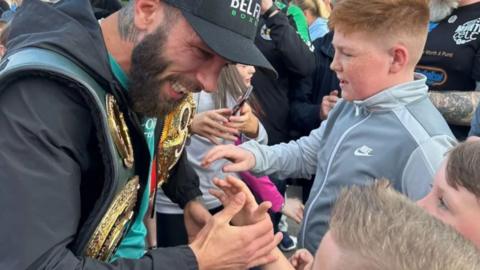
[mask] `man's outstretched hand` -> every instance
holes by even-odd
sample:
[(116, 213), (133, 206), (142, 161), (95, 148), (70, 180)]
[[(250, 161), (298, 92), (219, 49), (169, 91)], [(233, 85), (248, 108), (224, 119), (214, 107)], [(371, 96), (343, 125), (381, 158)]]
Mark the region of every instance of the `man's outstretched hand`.
[(213, 181), (216, 186), (222, 190), (210, 190), (210, 193), (219, 199), (222, 203), (224, 207), (230, 204), (234, 198), (235, 194), (240, 193), (240, 192), (245, 194), (246, 200), (244, 207), (239, 212), (232, 220), (233, 225), (249, 225), (260, 221), (263, 219), (269, 219), (268, 210), (271, 206), (271, 202), (262, 202), (259, 206), (257, 203), (252, 193), (244, 182), (237, 178), (229, 175), (223, 180), (216, 178)]
[(207, 269), (244, 269), (272, 262), (277, 258), (272, 252), (281, 240), (281, 234), (274, 235), (271, 220), (268, 218), (264, 218), (250, 225), (240, 226), (236, 226), (230, 225), (230, 221), (244, 208), (246, 201), (246, 195), (242, 192), (238, 192), (229, 198), (229, 202), (222, 211), (211, 217), (203, 229), (197, 235), (194, 241), (189, 245), (196, 257), (200, 270)]

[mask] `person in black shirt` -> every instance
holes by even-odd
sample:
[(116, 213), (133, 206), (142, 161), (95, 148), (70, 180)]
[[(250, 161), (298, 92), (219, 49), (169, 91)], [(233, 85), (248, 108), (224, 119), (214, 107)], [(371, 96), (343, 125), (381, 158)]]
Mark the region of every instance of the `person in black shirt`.
[[(450, 15), (443, 13), (446, 17), (437, 22), (431, 22), (430, 30), (423, 55), (417, 66), (416, 71), (422, 73), (427, 76), (427, 83), (431, 90), (429, 94), (432, 101), (446, 119), (458, 140), (464, 140), (468, 133), (470, 123), (476, 106), (480, 98), (480, 92), (475, 92), (480, 89), (480, 41), (477, 37), (480, 33), (480, 1), (461, 0)], [(448, 7), (454, 6), (456, 1), (434, 1), (437, 5), (444, 6), (448, 12)], [(434, 19), (439, 19), (436, 15), (442, 12), (432, 12)]]

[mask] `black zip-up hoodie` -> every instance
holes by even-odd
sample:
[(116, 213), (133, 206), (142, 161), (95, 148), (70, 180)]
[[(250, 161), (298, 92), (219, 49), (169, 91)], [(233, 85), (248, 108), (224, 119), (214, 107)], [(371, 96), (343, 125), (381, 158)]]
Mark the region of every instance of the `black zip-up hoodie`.
[(299, 136), (306, 136), (314, 129), (319, 127), (321, 123), (320, 114), (320, 108), (323, 97), (327, 95), (334, 90), (340, 90), (338, 78), (335, 73), (330, 68), (334, 55), (334, 50), (332, 45), (333, 33), (332, 31), (321, 38), (317, 39), (313, 42), (315, 49), (314, 53), (315, 57), (315, 69), (312, 75), (303, 79), (294, 88), (291, 92), (290, 117), (292, 126), (299, 134)]
[[(148, 253), (139, 260), (118, 259), (113, 265), (82, 257), (75, 253), (75, 245), (82, 233), (83, 224), (89, 221), (90, 212), (103, 207), (106, 197), (110, 196), (108, 188), (108, 158), (103, 153), (102, 135), (106, 132), (96, 129), (98, 118), (92, 110), (93, 105), (78, 88), (58, 80), (36, 74), (20, 74), (17, 79), (2, 84), (0, 91), (0, 205), (2, 209), (0, 216), (0, 269), (197, 269), (194, 253), (187, 247), (160, 249)], [(125, 90), (120, 88), (110, 69), (107, 53), (99, 25), (87, 0), (63, 0), (52, 6), (36, 0), (26, 0), (16, 14), (11, 26), (7, 46), (7, 56), (27, 47), (38, 47), (53, 50), (69, 58), (85, 70), (108, 92), (115, 96), (125, 116), (135, 150), (136, 170), (144, 184), (148, 176), (149, 158), (148, 149), (136, 115), (129, 108)]]
[(267, 19), (261, 18), (255, 41), (256, 46), (258, 47), (279, 74), (278, 79), (273, 78), (260, 69), (257, 70), (252, 79), (252, 84), (255, 90), (255, 94), (259, 101), (262, 111), (259, 116), (268, 134), (268, 144), (271, 145), (289, 141), (289, 135), (290, 125), (288, 121), (289, 111), (289, 89), (293, 87), (300, 79), (308, 76), (312, 73), (315, 66), (314, 58), (313, 54), (296, 32), (295, 28), (289, 24), (288, 18), (282, 11)]

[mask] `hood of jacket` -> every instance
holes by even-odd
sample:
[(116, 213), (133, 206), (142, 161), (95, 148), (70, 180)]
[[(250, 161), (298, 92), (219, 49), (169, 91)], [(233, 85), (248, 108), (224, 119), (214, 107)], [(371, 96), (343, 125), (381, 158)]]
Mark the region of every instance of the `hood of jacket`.
[(59, 53), (69, 58), (85, 70), (101, 84), (108, 85), (114, 80), (108, 61), (108, 54), (103, 39), (102, 33), (98, 22), (95, 17), (91, 6), (89, 0), (62, 0), (54, 4), (45, 3), (38, 0), (25, 0), (22, 5), (17, 11), (11, 23), (7, 40), (7, 55), (27, 47), (35, 47), (48, 49)]

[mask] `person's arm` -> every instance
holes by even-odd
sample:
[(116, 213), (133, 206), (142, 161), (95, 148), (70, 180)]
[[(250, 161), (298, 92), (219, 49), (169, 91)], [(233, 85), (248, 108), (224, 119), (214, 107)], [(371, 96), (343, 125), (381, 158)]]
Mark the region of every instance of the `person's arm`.
[(261, 266), (261, 269), (266, 270), (293, 270), (295, 269), (290, 263), (283, 253), (277, 248), (273, 251), (273, 255), (278, 259), (268, 264), (266, 264)]
[(449, 124), (459, 125), (464, 126), (469, 126), (471, 122), (476, 108), (480, 99), (480, 91), (473, 91), (429, 91), (429, 95), (430, 99), (435, 106), (440, 112)]
[(290, 25), (287, 17), (283, 12), (278, 12), (265, 20), (266, 25), (270, 30), (270, 37), (275, 44), (275, 48), (279, 51), (286, 68), (292, 73), (301, 77), (305, 77), (311, 74), (315, 67), (315, 59), (312, 51), (299, 36), (293, 26)]
[(188, 242), (191, 243), (195, 239), (197, 235), (206, 224), (211, 217), (212, 216), (205, 206), (202, 198), (200, 196), (188, 202), (184, 209), (184, 222), (188, 238)]
[(296, 30), (298, 35), (300, 36), (307, 46), (311, 47), (311, 38), (309, 32), (308, 23), (306, 18), (302, 10), (298, 6), (293, 4), (294, 3), (290, 3), (287, 9), (287, 16), (291, 17)]
[(202, 163), (202, 167), (208, 167), (215, 161), (221, 159), (227, 159), (231, 161), (221, 169), (225, 172), (239, 172), (248, 170), (258, 175), (273, 175), (279, 178), (285, 179), (292, 176), (308, 178), (315, 173), (317, 166), (317, 156), (319, 149), (321, 140), (327, 121), (324, 121), (318, 129), (312, 131), (310, 135), (291, 142), (287, 144), (283, 143), (271, 146), (261, 145), (254, 141), (249, 141), (239, 146), (227, 145), (216, 146), (209, 151), (203, 158)]
[(94, 269), (98, 270), (117, 269), (152, 269), (156, 266), (160, 270), (162, 263), (177, 265), (177, 269), (196, 269), (196, 258), (188, 247), (157, 251), (138, 260), (129, 260), (119, 259), (113, 265), (73, 254), (69, 247), (75, 239), (78, 229), (81, 212), (81, 199), (80, 195), (82, 174), (92, 163), (89, 154), (91, 136), (95, 136), (90, 112), (74, 89), (69, 89), (49, 80), (32, 77), (10, 85), (0, 95), (0, 129), (2, 133), (0, 140), (0, 177), (2, 184), (0, 191), (1, 218), (0, 237), (2, 241), (0, 245), (0, 265), (5, 269)]
[(239, 146), (251, 152), (255, 157), (255, 165), (251, 172), (256, 174), (267, 175), (271, 175), (283, 179), (290, 177), (301, 177), (308, 178), (315, 173), (317, 166), (317, 156), (324, 130), (326, 121), (324, 121), (320, 127), (312, 131), (309, 136), (303, 137), (295, 141), (292, 141), (287, 144), (283, 143), (272, 146), (266, 146), (250, 141)]
[(321, 121), (320, 116), (320, 111), (321, 107), (320, 104), (312, 104), (312, 97), (313, 77), (309, 76), (300, 80), (289, 93), (291, 94), (291, 101), (289, 114), (291, 118), (291, 122), (294, 129), (304, 134), (309, 132), (314, 129), (320, 126)]
[(296, 93), (291, 105), (290, 114), (294, 128), (303, 133), (307, 133), (320, 126), (321, 121), (327, 119), (329, 113), (335, 106), (339, 99), (339, 90), (334, 90), (329, 93), (322, 96), (322, 100), (317, 104), (313, 104), (309, 96), (312, 90), (307, 89), (308, 85), (307, 81), (304, 81), (303, 86), (298, 89), (298, 94)]

